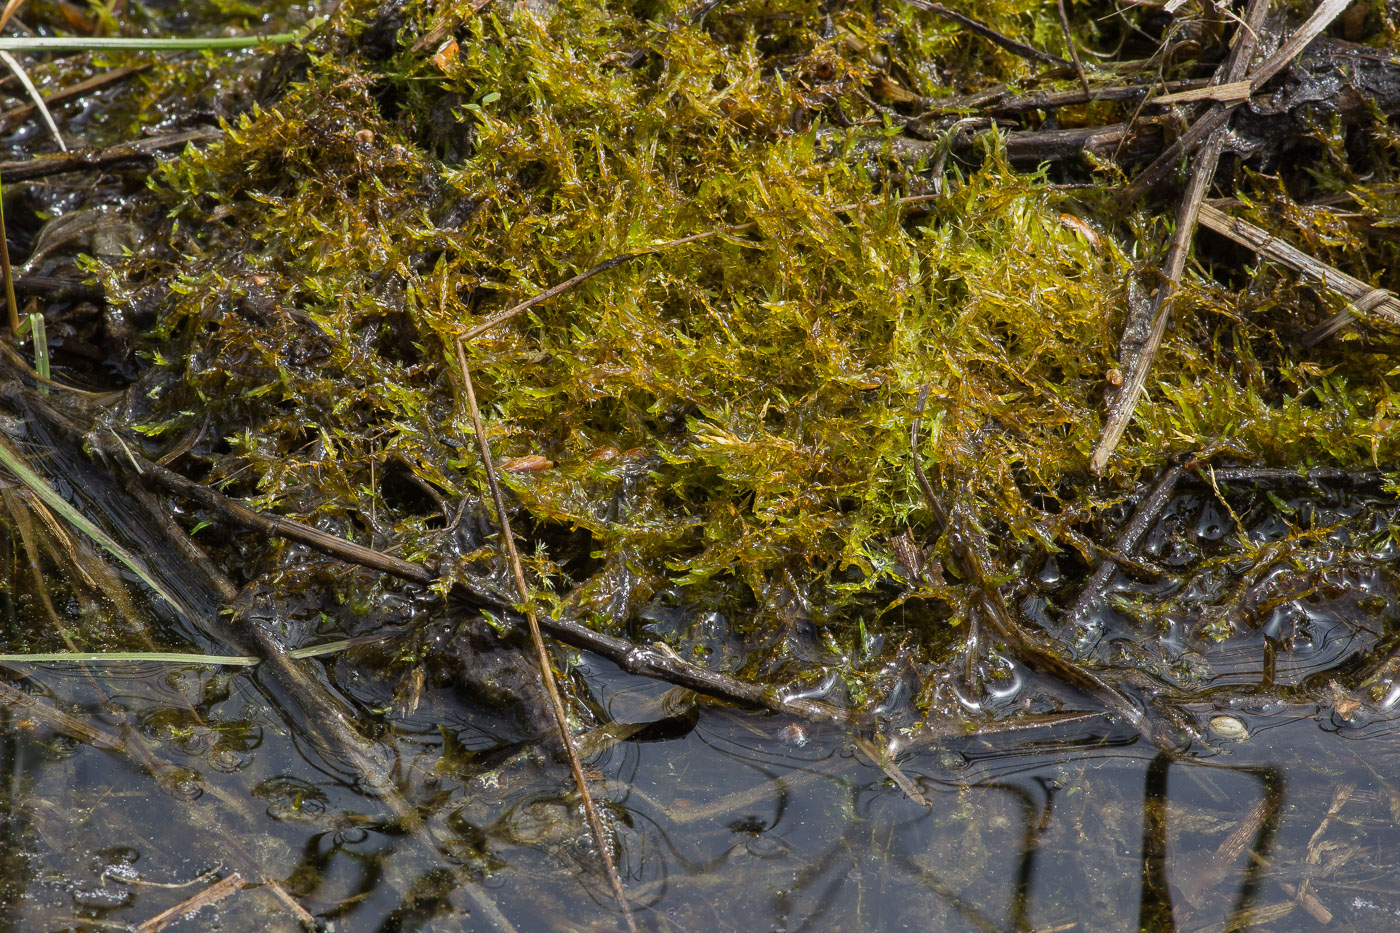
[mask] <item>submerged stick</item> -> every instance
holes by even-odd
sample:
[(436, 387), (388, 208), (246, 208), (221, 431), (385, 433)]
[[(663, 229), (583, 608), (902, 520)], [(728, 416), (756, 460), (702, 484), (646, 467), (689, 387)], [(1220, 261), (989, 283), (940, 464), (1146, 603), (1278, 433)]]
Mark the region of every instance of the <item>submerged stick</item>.
[(552, 663), (531, 598), (520, 557), (516, 548), (503, 495), (497, 477), (488, 439), (481, 418), (462, 340), (457, 339), (456, 348), (471, 419), (497, 516), (502, 540), (524, 610), (540, 673), (573, 777), (581, 797), (588, 825), (604, 869), (628, 930), (637, 933), (637, 928), (614, 862), (610, 844), (584, 774), (568, 725), (568, 718), (552, 668)]

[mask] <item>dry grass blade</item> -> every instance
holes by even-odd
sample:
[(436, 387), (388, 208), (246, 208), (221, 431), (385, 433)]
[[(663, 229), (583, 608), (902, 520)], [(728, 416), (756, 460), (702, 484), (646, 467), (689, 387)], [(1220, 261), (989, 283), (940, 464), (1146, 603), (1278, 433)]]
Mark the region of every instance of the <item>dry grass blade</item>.
[(530, 596), (521, 561), (513, 539), (513, 535), (475, 395), (462, 340), (457, 339), (456, 349), (470, 415), (496, 511), (502, 540), (525, 613), (541, 676), (572, 774), (581, 796), (588, 824), (606, 874), (628, 930), (635, 933), (637, 928), (614, 862), (609, 841), (587, 783), (567, 722), (567, 714), (553, 673), (551, 661)]
[(0, 32), (5, 28), (18, 10), (26, 0), (8, 0), (0, 14)]
[(0, 58), (15, 75), (25, 89), (44, 120), (61, 151), (67, 153), (68, 149), (49, 110), (45, 101), (23, 67), (9, 52), (0, 50)]
[(1394, 326), (1400, 326), (1400, 298), (1389, 290), (1373, 287), (1323, 262), (1244, 220), (1231, 217), (1209, 203), (1200, 207), (1199, 224), (1255, 251), (1265, 258), (1279, 263), (1339, 294), (1352, 303), (1354, 309), (1336, 314), (1308, 335), (1304, 343), (1314, 343), (1352, 322), (1358, 316), (1373, 314)]
[(134, 556), (78, 511), (27, 465), (19, 452), (7, 438), (0, 437), (0, 463), (43, 502), (90, 538), (139, 577), (154, 592), (183, 614), (188, 612), (185, 603), (163, 587)]

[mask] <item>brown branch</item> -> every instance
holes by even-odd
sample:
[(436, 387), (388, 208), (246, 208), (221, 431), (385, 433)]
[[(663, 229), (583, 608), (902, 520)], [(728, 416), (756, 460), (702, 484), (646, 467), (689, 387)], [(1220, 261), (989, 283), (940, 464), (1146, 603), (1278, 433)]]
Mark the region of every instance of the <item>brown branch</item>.
[[(1120, 555), (1130, 555), (1164, 509), (1184, 471), (1181, 466), (1174, 466), (1166, 471), (1146, 497), (1139, 503), (1128, 523), (1113, 543), (1113, 550)], [(1089, 615), (1095, 611), (1104, 598), (1104, 592), (1118, 565), (1114, 560), (1101, 560), (1092, 572), (1080, 593), (1065, 615), (1062, 625), (1066, 632), (1071, 633), (1086, 624)]]
[(0, 163), (0, 174), (9, 182), (28, 180), (64, 173), (112, 166), (151, 159), (158, 152), (182, 149), (186, 146), (209, 142), (222, 138), (223, 134), (220, 129), (203, 128), (118, 144), (102, 149), (74, 150), (64, 154)]
[(1057, 0), (1057, 12), (1068, 49), (1070, 53), (1074, 68), (1085, 93), (1090, 94), (1090, 86), (1074, 40), (1065, 6), (1064, 0)]
[(249, 884), (236, 872), (198, 892), (186, 900), (138, 925), (135, 929), (137, 933), (157, 933), (186, 915), (216, 903), (235, 893)]
[(907, 5), (938, 16), (955, 23), (1016, 55), (1027, 59), (1064, 67), (1068, 67), (1072, 64), (1067, 60), (1040, 50), (1006, 36), (987, 26), (962, 14), (944, 7), (941, 3), (931, 2), (927, 0), (900, 0)]
[(637, 928), (613, 858), (610, 843), (588, 785), (568, 724), (568, 716), (553, 672), (551, 658), (543, 636), (514, 539), (504, 498), (498, 481), (490, 447), (481, 418), (461, 338), (455, 344), (470, 416), (497, 516), (502, 541), (525, 614), (541, 677), (573, 778), (580, 794), (591, 835), (627, 928), (632, 933), (637, 933)]
[[(1251, 73), (1246, 74), (1258, 31), (1263, 22), (1263, 15), (1251, 16), (1258, 2), (1251, 5), (1240, 28), (1239, 36), (1227, 62), (1228, 78), (1215, 84), (1231, 84), (1248, 77), (1250, 82), (1249, 95), (1253, 94), (1286, 66), (1350, 4), (1350, 0), (1322, 0), (1316, 10), (1290, 38)], [(1227, 123), (1240, 104), (1214, 104), (1196, 119), (1187, 131), (1119, 193), (1115, 200), (1120, 208), (1133, 203), (1158, 184), (1182, 158), (1189, 157), (1196, 147)]]
[[(121, 82), (150, 68), (149, 64), (112, 69), (58, 90), (44, 98), (45, 105), (51, 106)], [(0, 114), (0, 124), (8, 127), (26, 118), (37, 109), (35, 105), (30, 104), (18, 107)]]

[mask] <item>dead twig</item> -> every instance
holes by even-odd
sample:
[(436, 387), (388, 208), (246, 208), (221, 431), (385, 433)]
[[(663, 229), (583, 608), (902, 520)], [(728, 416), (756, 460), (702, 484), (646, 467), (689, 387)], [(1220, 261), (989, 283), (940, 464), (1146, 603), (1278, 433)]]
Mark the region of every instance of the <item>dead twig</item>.
[(586, 780), (568, 725), (568, 716), (553, 673), (552, 663), (531, 598), (522, 563), (516, 548), (508, 515), (476, 399), (462, 340), (456, 340), (456, 350), (470, 416), (497, 516), (502, 541), (514, 578), (535, 651), (541, 679), (548, 696), (562, 745), (582, 801), (590, 831), (607, 877), (627, 928), (632, 933), (636, 933), (637, 928), (614, 862), (610, 843)]
[(180, 903), (140, 924), (135, 928), (138, 933), (156, 933), (180, 919), (202, 908), (216, 903), (228, 897), (248, 884), (237, 872), (213, 884)]
[[(1129, 357), (1133, 348), (1126, 338), (1120, 346), (1120, 366), (1125, 374), (1124, 385), (1109, 403), (1105, 426), (1089, 464), (1093, 473), (1102, 473), (1132, 417), (1165, 334), (1174, 297), (1192, 245), (1199, 210), (1212, 182), (1224, 144), (1224, 135), (1216, 129), (1193, 165), (1190, 179), (1177, 211), (1175, 231), (1162, 270), (1163, 281), (1156, 291), (1149, 313), (1151, 325), (1147, 340)], [(1229, 84), (1242, 77), (1249, 63), (1258, 29), (1268, 10), (1270, 0), (1250, 0), (1234, 48), (1215, 76), (1217, 84)], [(1125, 337), (1139, 325), (1131, 316), (1125, 327)]]
[[(1173, 466), (1164, 473), (1149, 493), (1138, 505), (1130, 519), (1113, 543), (1113, 550), (1121, 555), (1130, 555), (1162, 512), (1185, 471), (1181, 466)], [(1066, 632), (1072, 633), (1086, 625), (1089, 617), (1102, 602), (1106, 588), (1118, 565), (1113, 560), (1102, 560), (1091, 573), (1084, 587), (1064, 617), (1063, 627)]]
[[(1187, 131), (1123, 189), (1115, 200), (1120, 207), (1133, 203), (1158, 184), (1180, 160), (1191, 155), (1195, 148), (1227, 122), (1241, 101), (1227, 104), (1216, 103), (1194, 121)], [(1265, 83), (1285, 67), (1343, 11), (1350, 5), (1351, 0), (1323, 0), (1314, 12), (1284, 44), (1249, 74), (1249, 96), (1261, 89)], [(1245, 78), (1256, 37), (1264, 17), (1254, 18), (1247, 12), (1241, 27), (1242, 31), (1230, 56), (1230, 64), (1241, 63), (1239, 68), (1230, 68), (1231, 78), (1223, 82), (1216, 82), (1216, 86), (1228, 85)], [(1241, 47), (1246, 45), (1245, 54), (1240, 54)]]
[(1210, 204), (1203, 204), (1200, 210), (1199, 224), (1255, 251), (1265, 258), (1279, 263), (1345, 298), (1352, 303), (1352, 308), (1334, 315), (1308, 333), (1304, 340), (1305, 346), (1315, 344), (1348, 325), (1358, 318), (1374, 315), (1392, 326), (1400, 326), (1400, 299), (1392, 291), (1373, 287), (1298, 249), (1247, 221), (1231, 217)]
[[(100, 90), (125, 80), (150, 68), (149, 63), (137, 66), (114, 68), (54, 92), (44, 99), (46, 104), (53, 105), (82, 96), (91, 92)], [(6, 127), (12, 126), (31, 115), (36, 109), (35, 105), (31, 104), (14, 108), (0, 115), (0, 119)]]
[(150, 159), (158, 152), (182, 149), (186, 146), (210, 142), (222, 138), (223, 134), (219, 129), (202, 128), (118, 144), (102, 149), (74, 150), (61, 155), (0, 163), (0, 174), (9, 182), (28, 180), (75, 171), (107, 167)]
[(1070, 53), (1074, 68), (1084, 91), (1086, 95), (1091, 93), (1090, 86), (1074, 40), (1065, 6), (1064, 0), (1056, 0), (1058, 14), (1067, 47)]
[(1045, 52), (1011, 38), (978, 21), (945, 7), (941, 3), (931, 2), (927, 0), (900, 0), (907, 5), (938, 16), (955, 23), (1018, 56), (1031, 60), (1063, 67), (1068, 67), (1072, 64), (1065, 59)]

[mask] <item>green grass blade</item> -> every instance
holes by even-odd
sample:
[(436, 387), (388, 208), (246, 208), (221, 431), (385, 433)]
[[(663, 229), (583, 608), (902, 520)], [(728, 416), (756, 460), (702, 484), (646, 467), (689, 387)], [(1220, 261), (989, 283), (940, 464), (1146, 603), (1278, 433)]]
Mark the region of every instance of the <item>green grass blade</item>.
[(77, 663), (88, 664), (142, 662), (250, 667), (259, 664), (258, 658), (242, 656), (228, 656), (173, 652), (55, 652), (51, 653), (0, 654), (0, 663)]
[(184, 616), (184, 604), (171, 594), (142, 567), (131, 554), (66, 501), (42, 478), (31, 470), (8, 438), (0, 436), (0, 463), (43, 502), (86, 535), (134, 573), (151, 589)]
[(233, 50), (291, 43), (305, 37), (310, 30), (304, 29), (292, 32), (234, 37), (161, 38), (157, 37), (93, 37), (71, 36), (47, 37), (0, 37), (0, 51), (16, 52), (83, 51), (167, 51), (190, 50)]

